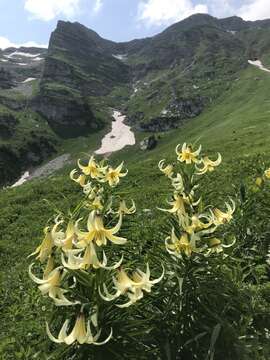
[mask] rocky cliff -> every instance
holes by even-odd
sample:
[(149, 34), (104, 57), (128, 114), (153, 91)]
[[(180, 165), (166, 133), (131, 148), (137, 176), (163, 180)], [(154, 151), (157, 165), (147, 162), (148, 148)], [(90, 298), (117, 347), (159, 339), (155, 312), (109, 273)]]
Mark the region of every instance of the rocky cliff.
[[(41, 161), (54, 151), (56, 142), (68, 137), (76, 137), (102, 128), (108, 117), (107, 112), (109, 107), (121, 108), (126, 114), (129, 123), (139, 131), (163, 131), (180, 126), (186, 121), (198, 115), (217, 98), (230, 88), (233, 81), (237, 80), (242, 69), (248, 66), (248, 60), (258, 58), (267, 60), (270, 53), (270, 20), (247, 22), (237, 17), (218, 19), (208, 15), (197, 14), (167, 28), (161, 33), (149, 38), (120, 43), (104, 39), (95, 32), (78, 23), (59, 21), (55, 30), (51, 36), (48, 49), (26, 48), (0, 50), (0, 169), (4, 175), (5, 181), (13, 179), (14, 174), (28, 166)], [(11, 161), (17, 165), (8, 169), (5, 165)]]

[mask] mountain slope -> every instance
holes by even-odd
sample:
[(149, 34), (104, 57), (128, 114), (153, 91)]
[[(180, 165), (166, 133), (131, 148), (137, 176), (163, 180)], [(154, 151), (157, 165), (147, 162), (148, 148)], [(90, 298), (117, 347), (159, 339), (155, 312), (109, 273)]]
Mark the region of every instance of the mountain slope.
[[(237, 73), (246, 67), (249, 59), (264, 55), (268, 51), (269, 41), (267, 37), (270, 27), (270, 21), (246, 22), (240, 18), (234, 17), (220, 20), (209, 15), (197, 14), (171, 26), (159, 34), (150, 38), (121, 43), (116, 43), (102, 38), (96, 33), (77, 23), (59, 22), (51, 38), (40, 89), (39, 106), (41, 113), (48, 119), (51, 126), (60, 134), (66, 136), (92, 130), (102, 124), (96, 116), (96, 111), (101, 105), (105, 110), (106, 106), (119, 107), (119, 103), (128, 115), (129, 123), (139, 130), (157, 131), (179, 126), (187, 119), (197, 116), (217, 97), (230, 86), (231, 81), (238, 77)], [(76, 117), (82, 119), (83, 124), (77, 122)], [(58, 105), (59, 114), (55, 111)], [(63, 111), (67, 106), (69, 111)]]
[[(270, 101), (269, 96), (270, 74), (251, 66), (242, 71), (229, 89), (196, 119), (192, 119), (180, 129), (174, 129), (162, 134), (157, 146), (154, 150), (147, 152), (141, 151), (138, 145), (132, 148), (123, 150), (112, 157), (111, 161), (116, 164), (124, 159), (129, 171), (122, 189), (131, 198), (135, 200), (137, 208), (135, 219), (138, 225), (133, 229), (134, 236), (142, 238), (143, 243), (151, 244), (155, 237), (163, 243), (159, 230), (164, 224), (163, 212), (156, 209), (161, 207), (167, 197), (168, 183), (164, 181), (157, 166), (159, 160), (165, 157), (167, 162), (175, 160), (174, 151), (176, 144), (186, 141), (190, 142), (197, 141), (203, 145), (204, 150), (209, 151), (214, 160), (217, 151), (221, 152), (223, 161), (218, 170), (211, 175), (205, 188), (206, 196), (211, 198), (214, 202), (229, 195), (235, 196), (235, 188), (231, 185), (236, 183), (236, 190), (242, 182), (252, 183), (256, 177), (261, 175), (261, 160), (265, 160), (265, 167), (270, 166), (269, 154), (270, 150)], [(67, 208), (80, 198), (78, 187), (69, 180), (68, 172), (75, 167), (75, 163), (58, 174), (47, 179), (37, 180), (27, 183), (17, 188), (0, 191), (0, 204), (2, 209), (1, 224), (2, 232), (0, 264), (0, 275), (3, 274), (3, 305), (5, 309), (2, 318), (2, 328), (0, 352), (1, 359), (13, 360), (13, 353), (21, 353), (33, 359), (38, 350), (48, 354), (51, 349), (48, 343), (43, 343), (45, 313), (40, 310), (42, 303), (25, 270), (29, 264), (27, 257), (37, 245), (38, 238), (42, 236), (42, 229), (50, 216), (54, 215), (55, 209)], [(143, 133), (136, 133), (137, 141), (142, 137)], [(78, 157), (85, 148), (78, 149)], [(16, 311), (16, 321), (14, 321), (14, 311)], [(150, 214), (144, 210), (152, 209)], [(144, 226), (146, 217), (148, 226)], [(44, 203), (44, 198), (50, 201)]]
[[(270, 20), (247, 22), (237, 17), (217, 19), (208, 15), (197, 14), (171, 26), (158, 35), (148, 38), (119, 43), (103, 39), (96, 33), (80, 24), (60, 21), (51, 36), (48, 50), (31, 48), (9, 49), (0, 52), (0, 127), (2, 131), (0, 146), (0, 169), (4, 175), (0, 183), (5, 184), (12, 181), (29, 166), (35, 165), (57, 150), (57, 143), (61, 144), (64, 138), (81, 136), (101, 130), (110, 120), (109, 107), (118, 108), (125, 112), (129, 124), (139, 131), (157, 132), (179, 127), (208, 109), (221, 97), (227, 94), (248, 66), (248, 60), (259, 58), (267, 65), (270, 52)], [(34, 157), (30, 146), (33, 136), (37, 138)], [(9, 169), (7, 163), (13, 159), (15, 166)], [(31, 121), (26, 121), (27, 115)]]

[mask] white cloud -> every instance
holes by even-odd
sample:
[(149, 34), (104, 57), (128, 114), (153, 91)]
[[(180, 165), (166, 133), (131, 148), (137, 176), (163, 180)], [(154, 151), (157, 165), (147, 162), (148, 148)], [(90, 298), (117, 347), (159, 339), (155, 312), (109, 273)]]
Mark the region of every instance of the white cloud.
[(0, 36), (0, 49), (5, 49), (11, 47), (19, 48), (20, 47), (34, 47), (47, 48), (47, 45), (42, 45), (35, 42), (31, 41), (24, 43), (20, 44), (12, 43), (9, 39)]
[(234, 6), (235, 1), (231, 0), (207, 0), (206, 2), (208, 6), (210, 14), (219, 18), (222, 18), (230, 16), (235, 15), (236, 11), (235, 10), (235, 4)]
[(103, 5), (103, 1), (101, 0), (96, 0), (93, 8), (94, 13), (98, 13), (101, 9)]
[(79, 10), (79, 4), (80, 0), (25, 0), (24, 8), (32, 14), (33, 18), (39, 19), (45, 21), (49, 21), (60, 15), (65, 17), (70, 18), (74, 17)]
[(141, 0), (139, 4), (138, 11), (138, 19), (148, 25), (158, 25), (169, 24), (174, 22), (179, 21), (193, 14), (198, 13), (208, 13), (208, 6), (205, 4), (201, 4), (193, 5), (192, 0)]
[(239, 11), (239, 16), (240, 16), (245, 20), (251, 20), (266, 19), (270, 18), (270, 4), (269, 0), (252, 0), (247, 4), (242, 6)]

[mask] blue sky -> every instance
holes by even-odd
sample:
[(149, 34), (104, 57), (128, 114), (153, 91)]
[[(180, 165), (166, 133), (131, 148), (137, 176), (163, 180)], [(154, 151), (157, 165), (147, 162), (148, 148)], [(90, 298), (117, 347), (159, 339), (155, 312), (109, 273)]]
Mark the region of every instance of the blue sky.
[(219, 17), (237, 15), (249, 20), (270, 18), (270, 0), (0, 0), (0, 49), (11, 45), (24, 44), (30, 41), (40, 44), (47, 44), (51, 33), (54, 29), (59, 19), (77, 21), (96, 31), (103, 37), (117, 41), (124, 41), (153, 35), (161, 31), (169, 25), (195, 13), (207, 13)]

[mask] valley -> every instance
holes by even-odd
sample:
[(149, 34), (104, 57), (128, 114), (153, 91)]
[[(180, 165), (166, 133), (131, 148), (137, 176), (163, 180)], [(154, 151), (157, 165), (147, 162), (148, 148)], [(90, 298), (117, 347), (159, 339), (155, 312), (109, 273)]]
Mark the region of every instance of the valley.
[[(51, 36), (48, 49), (38, 48), (11, 48), (0, 52), (0, 125), (2, 129), (0, 141), (0, 166), (2, 174), (1, 185), (10, 185), (22, 174), (58, 154), (61, 155), (61, 147), (65, 145), (65, 140), (97, 133), (110, 124), (110, 108), (119, 109), (126, 117), (126, 124), (138, 132), (157, 133), (177, 128), (202, 114), (223, 95), (228, 92), (243, 70), (259, 58), (267, 69), (268, 52), (267, 39), (270, 27), (268, 20), (252, 22), (245, 22), (241, 18), (233, 17), (221, 20), (207, 15), (198, 14), (173, 25), (153, 38), (141, 39), (123, 43), (118, 43), (104, 39), (95, 32), (78, 23), (59, 21), (57, 27)], [(9, 167), (5, 166), (11, 160), (16, 166)]]

